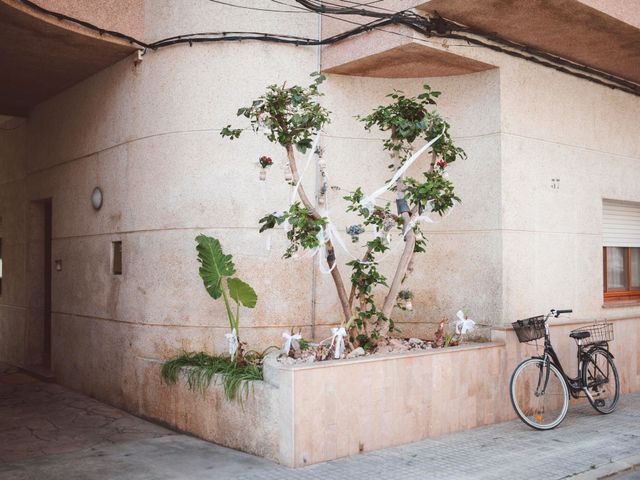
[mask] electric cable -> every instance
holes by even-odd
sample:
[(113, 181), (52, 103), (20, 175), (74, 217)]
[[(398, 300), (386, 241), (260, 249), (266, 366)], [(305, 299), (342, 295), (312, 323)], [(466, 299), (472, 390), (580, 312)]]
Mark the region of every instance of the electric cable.
[[(436, 14), (435, 18), (424, 17), (408, 11), (397, 12), (392, 15), (386, 15), (360, 8), (347, 7), (343, 8), (327, 6), (325, 5), (337, 5), (323, 0), (320, 4), (313, 0), (296, 0), (296, 2), (321, 14), (329, 12), (336, 15), (360, 15), (378, 18), (391, 18), (396, 23), (404, 25), (426, 36), (434, 36), (457, 39), (536, 63), (569, 74), (612, 88), (616, 88), (635, 95), (640, 95), (640, 85), (602, 71), (535, 48), (505, 39), (495, 34), (491, 34), (446, 19)], [(526, 54), (496, 46), (474, 38), (454, 32), (463, 32), (484, 38), (507, 47), (522, 51)], [(587, 73), (603, 77), (606, 81), (568, 69), (569, 68), (581, 70)], [(532, 55), (546, 59), (547, 61), (538, 59)], [(561, 64), (557, 67), (554, 62)]]
[(271, 9), (256, 7), (251, 7), (229, 3), (224, 1), (218, 0), (208, 0), (210, 2), (228, 6), (238, 8), (249, 10), (268, 12), (281, 13), (294, 13), (299, 14), (303, 13), (307, 14), (316, 13), (310, 10), (287, 10)]
[(149, 47), (146, 43), (131, 36), (115, 31), (101, 28), (89, 22), (57, 12), (45, 8), (29, 0), (20, 0), (21, 3), (34, 10), (47, 15), (55, 17), (60, 21), (65, 20), (82, 26), (89, 29), (97, 32), (101, 35), (108, 35), (128, 41), (130, 43), (145, 48)]
[[(101, 35), (108, 35), (125, 40), (142, 48), (143, 54), (149, 49), (157, 50), (172, 45), (216, 42), (249, 40), (308, 46), (330, 45), (371, 30), (380, 30), (387, 33), (405, 36), (413, 40), (428, 43), (438, 43), (397, 32), (386, 30), (382, 28), (390, 25), (403, 25), (428, 38), (433, 37), (455, 39), (465, 42), (470, 46), (482, 47), (541, 65), (589, 81), (614, 89), (640, 96), (640, 84), (619, 77), (597, 69), (536, 48), (506, 39), (492, 33), (488, 33), (444, 18), (436, 14), (432, 16), (422, 16), (408, 10), (396, 12), (373, 11), (362, 7), (363, 4), (347, 0), (358, 7), (340, 5), (326, 1), (310, 0), (295, 0), (299, 7), (276, 0), (271, 1), (293, 8), (304, 9), (310, 12), (358, 25), (354, 28), (324, 39), (317, 39), (279, 34), (271, 34), (259, 32), (206, 32), (179, 35), (148, 43), (117, 31), (104, 29), (90, 23), (40, 6), (30, 0), (19, 0), (22, 4), (40, 13), (55, 17), (62, 21), (72, 22), (97, 32)], [(371, 22), (362, 24), (351, 20), (339, 18), (340, 15), (352, 15), (373, 18)], [(216, 3), (256, 11), (258, 7), (248, 7), (219, 0), (208, 0)]]

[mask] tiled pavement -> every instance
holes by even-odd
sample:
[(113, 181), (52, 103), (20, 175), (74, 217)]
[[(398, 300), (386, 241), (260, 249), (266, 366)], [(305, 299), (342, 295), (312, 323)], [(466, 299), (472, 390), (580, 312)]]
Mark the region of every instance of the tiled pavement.
[[(155, 480), (162, 479), (193, 479), (266, 480), (346, 478), (425, 479), (558, 479), (571, 477), (593, 479), (627, 469), (640, 462), (640, 393), (622, 397), (618, 411), (608, 416), (599, 415), (587, 405), (573, 408), (561, 426), (550, 432), (533, 431), (518, 421), (486, 427), (295, 470), (291, 470), (262, 459), (167, 430), (54, 384), (37, 382), (21, 373), (9, 372), (0, 376), (0, 478), (4, 480), (109, 479)], [(628, 479), (637, 478), (634, 471), (630, 470), (614, 478)]]

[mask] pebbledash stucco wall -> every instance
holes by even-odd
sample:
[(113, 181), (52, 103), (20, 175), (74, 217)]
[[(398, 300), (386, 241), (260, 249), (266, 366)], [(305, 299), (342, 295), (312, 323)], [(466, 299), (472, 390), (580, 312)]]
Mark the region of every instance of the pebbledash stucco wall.
[[(220, 138), (218, 129), (236, 120), (235, 112), (274, 82), (304, 83), (320, 63), (319, 49), (251, 42), (180, 46), (147, 53), (138, 67), (130, 57), (36, 107), (17, 130), (0, 130), (0, 231), (3, 256), (3, 282), (0, 300), (0, 359), (21, 365), (38, 364), (39, 267), (33, 260), (37, 246), (35, 200), (53, 198), (52, 260), (61, 260), (62, 271), (52, 271), (52, 368), (59, 382), (134, 412), (146, 414), (140, 392), (156, 377), (155, 363), (183, 349), (223, 352), (228, 325), (223, 305), (209, 299), (197, 274), (194, 237), (201, 232), (218, 237), (237, 264), (239, 275), (257, 289), (258, 308), (241, 312), (241, 336), (254, 349), (280, 343), (282, 331), (294, 325), (306, 337), (324, 338), (340, 316), (331, 280), (319, 272), (311, 259), (281, 260), (285, 244), (282, 231), (273, 232), (269, 251), (266, 236), (258, 234), (257, 221), (264, 213), (286, 207), (289, 190), (283, 181), (284, 152), (249, 132), (233, 142)], [(415, 293), (414, 312), (396, 315), (404, 335), (430, 335), (436, 322), (465, 307), (489, 337), (488, 326), (498, 326), (557, 307), (574, 307), (574, 323), (606, 318), (625, 318), (625, 332), (635, 336), (640, 327), (640, 307), (602, 308), (601, 198), (640, 201), (638, 182), (640, 165), (639, 98), (486, 50), (448, 45), (447, 50), (497, 67), (483, 72), (453, 77), (389, 79), (329, 75), (321, 102), (334, 112), (322, 140), (330, 178), (332, 217), (342, 231), (353, 219), (340, 214), (341, 197), (358, 185), (371, 192), (388, 178), (379, 133), (366, 134), (354, 118), (380, 104), (393, 87), (414, 95), (425, 81), (443, 92), (439, 106), (469, 158), (451, 166), (450, 174), (463, 201), (444, 221), (426, 227), (429, 252), (419, 257), (408, 285)], [(196, 0), (177, 3), (168, 0), (147, 5), (144, 30), (147, 41), (191, 31), (255, 29), (305, 36), (320, 30), (316, 16), (257, 12), (240, 16), (233, 8)], [(123, 242), (124, 275), (110, 274), (111, 241)], [(257, 158), (265, 153), (276, 160), (265, 183), (258, 182)], [(174, 404), (156, 406), (152, 416), (168, 421), (179, 413)], [(90, 193), (96, 185), (104, 191), (104, 206), (97, 213), (91, 208)], [(637, 368), (638, 355), (627, 352), (620, 369)], [(305, 183), (313, 191), (312, 169)], [(393, 264), (393, 254), (382, 268), (384, 272)], [(338, 251), (341, 262), (351, 259)]]

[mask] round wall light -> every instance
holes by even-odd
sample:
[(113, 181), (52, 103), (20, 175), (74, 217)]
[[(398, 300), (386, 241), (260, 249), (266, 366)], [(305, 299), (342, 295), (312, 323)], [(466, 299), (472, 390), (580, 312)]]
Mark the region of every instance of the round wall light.
[(103, 195), (102, 190), (98, 187), (96, 187), (93, 191), (91, 195), (91, 201), (92, 205), (95, 210), (99, 210), (102, 206), (103, 202)]

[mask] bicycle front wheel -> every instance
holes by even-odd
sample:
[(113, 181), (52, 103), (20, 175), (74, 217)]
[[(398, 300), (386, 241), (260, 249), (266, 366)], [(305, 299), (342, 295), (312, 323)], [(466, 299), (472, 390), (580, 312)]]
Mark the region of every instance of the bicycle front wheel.
[(569, 402), (569, 393), (567, 385), (556, 366), (539, 358), (532, 358), (522, 362), (515, 370), (511, 378), (510, 387), (510, 394), (513, 407), (521, 420), (526, 424), (535, 429), (544, 430), (552, 429), (561, 423), (567, 413)]
[(614, 411), (619, 400), (620, 384), (617, 369), (609, 353), (603, 349), (597, 348), (589, 353), (589, 359), (583, 363), (582, 373), (583, 385), (586, 386), (591, 396), (587, 398), (595, 410), (606, 415)]

